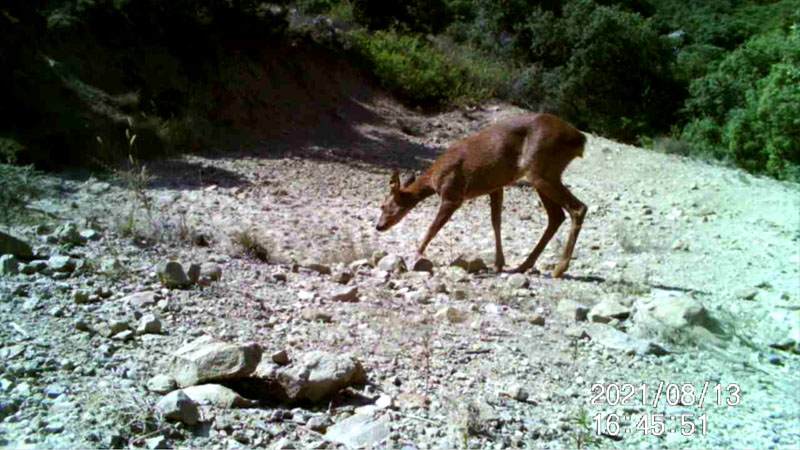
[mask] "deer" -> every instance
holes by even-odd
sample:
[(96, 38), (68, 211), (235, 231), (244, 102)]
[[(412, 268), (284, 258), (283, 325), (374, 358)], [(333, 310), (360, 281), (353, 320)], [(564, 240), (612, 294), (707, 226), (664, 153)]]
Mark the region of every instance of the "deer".
[(495, 255), (494, 268), (500, 274), (505, 266), (501, 234), (501, 215), (505, 188), (525, 176), (536, 191), (547, 216), (547, 225), (536, 245), (522, 264), (508, 272), (524, 273), (533, 267), (542, 252), (566, 218), (565, 211), (569, 214), (571, 224), (567, 244), (551, 276), (559, 279), (567, 271), (588, 207), (575, 197), (562, 182), (562, 174), (573, 159), (583, 157), (586, 138), (579, 130), (556, 116), (542, 113), (522, 115), (502, 120), (453, 144), (417, 179), (413, 174), (401, 183), (397, 170), (391, 174), (390, 191), (381, 204), (381, 215), (376, 225), (378, 232), (384, 232), (396, 225), (421, 201), (435, 194), (440, 197), (440, 204), (436, 215), (416, 252), (416, 258), (420, 259), (431, 241), (465, 201), (488, 194), (495, 241)]

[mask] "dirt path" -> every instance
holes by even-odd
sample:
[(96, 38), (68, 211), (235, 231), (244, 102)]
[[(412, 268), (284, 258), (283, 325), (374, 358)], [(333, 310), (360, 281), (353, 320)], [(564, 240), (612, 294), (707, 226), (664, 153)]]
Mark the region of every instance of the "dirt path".
[[(369, 106), (381, 122), (352, 123), (324, 138), (288, 135), (253, 151), (212, 153), (149, 163), (148, 208), (136, 200), (126, 183), (48, 175), (51, 195), (36, 206), (81, 225), (93, 217), (102, 227), (102, 240), (71, 248), (45, 243), (29, 228), (17, 230), (51, 256), (61, 251), (99, 266), (104, 258), (115, 258), (122, 267), (111, 276), (89, 271), (59, 280), (41, 273), (2, 278), (0, 343), (3, 410), (0, 438), (6, 447), (80, 447), (112, 444), (148, 445), (144, 435), (128, 429), (124, 410), (146, 411), (161, 397), (143, 388), (149, 378), (166, 371), (168, 357), (183, 343), (204, 334), (228, 341), (261, 343), (267, 355), (285, 348), (291, 356), (314, 350), (351, 353), (364, 364), (371, 384), (357, 392), (369, 399), (388, 394), (396, 406), (382, 413), (392, 432), (376, 446), (398, 448), (557, 448), (586, 446), (625, 448), (795, 448), (800, 446), (800, 369), (800, 186), (752, 176), (739, 171), (639, 149), (591, 136), (585, 157), (566, 170), (565, 182), (590, 209), (566, 280), (553, 280), (549, 274), (568, 227), (564, 225), (539, 262), (541, 275), (528, 275), (527, 284), (492, 272), (469, 274), (448, 266), (459, 254), (493, 251), (488, 199), (476, 199), (460, 209), (425, 254), (435, 263), (434, 273), (386, 274), (370, 267), (355, 268), (349, 286), (358, 286), (358, 303), (334, 303), (330, 294), (341, 286), (330, 276), (302, 268), (311, 261), (338, 270), (377, 251), (410, 256), (434, 215), (438, 201), (427, 200), (387, 234), (373, 230), (392, 169), (423, 169), (447, 143), (520, 110), (500, 103), (427, 118), (381, 102)], [(281, 405), (241, 410), (204, 407), (205, 426), (194, 430), (164, 423), (165, 444), (176, 447), (221, 447), (320, 448), (331, 444), (306, 427), (308, 417), (323, 417), (335, 424), (354, 412), (346, 396), (326, 405)], [(611, 323), (632, 334), (646, 305), (684, 298), (700, 303), (720, 327), (715, 333), (692, 335), (676, 329), (644, 336), (671, 351), (666, 357), (612, 349), (585, 335), (592, 326), (559, 313), (557, 306), (572, 299), (589, 307), (610, 298), (630, 308), (632, 318)], [(519, 184), (506, 190), (503, 223), (507, 264), (516, 265), (528, 254), (545, 226), (545, 218), (531, 187)], [(153, 307), (164, 323), (164, 334), (122, 342), (75, 330), (76, 318), (92, 324), (136, 314), (122, 297), (154, 289), (163, 303)], [(153, 268), (165, 259), (217, 263), (224, 273), (220, 282), (187, 290), (162, 289)], [(696, 397), (652, 402), (657, 390), (670, 385), (715, 393), (701, 409)], [(629, 384), (650, 396), (646, 403), (637, 395), (615, 404), (599, 403), (593, 394)], [(243, 232), (271, 253), (268, 264), (243, 256), (235, 243)], [(95, 303), (75, 304), (72, 294), (80, 288), (105, 295)], [(119, 232), (131, 223), (154, 242), (123, 238)], [(311, 310), (327, 313), (329, 321), (304, 320)], [(457, 319), (436, 317), (446, 307), (455, 308)], [(666, 433), (657, 433), (658, 416), (666, 420)], [(48, 394), (54, 385), (63, 386), (64, 395)], [(795, 352), (775, 349), (789, 341)], [(544, 326), (531, 323), (535, 315), (544, 319)], [(680, 421), (692, 417), (695, 429)]]

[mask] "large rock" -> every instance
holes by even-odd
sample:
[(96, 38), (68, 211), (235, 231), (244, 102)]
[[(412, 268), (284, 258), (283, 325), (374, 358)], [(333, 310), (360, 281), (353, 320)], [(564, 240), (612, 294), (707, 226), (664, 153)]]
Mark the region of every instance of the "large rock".
[(331, 300), (337, 302), (358, 302), (358, 286), (351, 286), (337, 289), (332, 292), (331, 296)]
[(712, 318), (700, 302), (684, 295), (670, 291), (654, 290), (649, 298), (638, 299), (633, 310), (633, 326), (630, 331), (632, 335), (644, 338), (659, 338), (663, 336), (671, 336), (677, 333), (683, 333), (701, 343), (708, 343), (718, 346), (724, 346), (729, 336), (718, 321)]
[(350, 448), (356, 448), (376, 446), (390, 435), (390, 429), (387, 416), (377, 419), (368, 414), (356, 414), (328, 428), (325, 438), (331, 441), (343, 444)]
[(380, 270), (387, 272), (403, 272), (407, 271), (407, 267), (403, 258), (398, 255), (394, 254), (389, 254), (382, 257), (377, 265)]
[(173, 377), (168, 375), (160, 374), (149, 379), (146, 384), (146, 387), (148, 391), (156, 393), (165, 394), (173, 391), (176, 387), (176, 383)]
[(161, 333), (162, 329), (162, 324), (159, 318), (154, 314), (144, 314), (140, 319), (136, 330), (137, 334), (143, 335), (144, 334), (157, 334)]
[(182, 390), (192, 401), (200, 405), (211, 405), (223, 408), (246, 408), (258, 406), (258, 402), (246, 399), (231, 389), (218, 384), (206, 384), (202, 385), (192, 386), (182, 389)]
[(54, 272), (61, 272), (68, 273), (74, 271), (76, 267), (76, 261), (68, 256), (62, 255), (57, 255), (49, 258), (48, 263), (48, 267)]
[(254, 343), (242, 345), (214, 341), (209, 337), (203, 337), (186, 345), (174, 353), (171, 368), (171, 373), (180, 387), (185, 387), (213, 381), (234, 379), (246, 377), (254, 371), (261, 360), (262, 350), (260, 346)]
[(11, 254), (16, 256), (21, 259), (28, 260), (33, 259), (33, 252), (31, 246), (26, 242), (14, 236), (1, 231), (0, 232), (0, 254)]
[(483, 258), (478, 254), (462, 254), (455, 259), (451, 264), (451, 266), (459, 267), (463, 269), (469, 273), (474, 273), (482, 271), (489, 270)]
[(640, 355), (654, 354), (658, 356), (665, 355), (669, 353), (666, 349), (648, 340), (633, 337), (606, 324), (594, 323), (587, 330), (589, 337), (594, 341), (608, 348), (624, 351), (633, 352)]
[(589, 312), (588, 317), (591, 322), (600, 323), (608, 323), (613, 319), (624, 320), (628, 318), (630, 314), (630, 309), (622, 305), (614, 299), (606, 299), (593, 306)]
[(424, 257), (420, 257), (415, 260), (412, 266), (411, 270), (415, 272), (423, 272), (432, 273), (434, 268), (433, 262)]
[(277, 381), (290, 401), (306, 399), (315, 402), (325, 399), (346, 386), (365, 383), (366, 379), (366, 374), (360, 362), (348, 355), (340, 355), (319, 351), (313, 351), (295, 358), (290, 365), (280, 368), (277, 372)]
[(190, 399), (183, 391), (179, 390), (170, 393), (157, 402), (156, 407), (166, 420), (180, 421), (188, 425), (193, 425), (199, 421), (200, 415), (197, 404)]
[(120, 300), (121, 303), (126, 304), (134, 308), (139, 309), (145, 308), (156, 305), (158, 300), (156, 292), (152, 291), (144, 291), (129, 295), (125, 297)]
[(169, 288), (179, 288), (189, 286), (190, 281), (181, 264), (175, 261), (166, 261), (159, 264), (157, 268), (157, 275), (163, 286)]
[(82, 242), (82, 240), (76, 224), (71, 222), (68, 222), (58, 228), (55, 233), (57, 239), (59, 243), (65, 244), (80, 245)]
[(509, 277), (508, 283), (512, 288), (519, 289), (524, 289), (529, 287), (530, 281), (526, 275), (520, 273), (516, 273)]
[(652, 318), (671, 328), (682, 328), (691, 325), (695, 325), (704, 326), (708, 321), (709, 317), (707, 311), (700, 302), (688, 297), (680, 296), (682, 297), (664, 298), (647, 304), (639, 303), (639, 310), (646, 313)]

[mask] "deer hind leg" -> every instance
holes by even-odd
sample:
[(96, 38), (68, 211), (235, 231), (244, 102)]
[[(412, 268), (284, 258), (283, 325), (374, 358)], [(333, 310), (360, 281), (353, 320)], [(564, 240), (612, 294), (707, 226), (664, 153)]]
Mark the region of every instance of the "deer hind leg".
[(537, 186), (537, 192), (548, 217), (548, 221), (547, 226), (537, 244), (523, 263), (517, 268), (512, 271), (521, 273), (525, 272), (534, 266), (538, 258), (546, 246), (552, 238), (560, 226), (564, 221), (566, 217), (560, 205), (545, 195)]
[(532, 182), (542, 197), (547, 197), (569, 213), (571, 221), (571, 226), (566, 247), (564, 249), (560, 260), (553, 271), (553, 278), (559, 278), (565, 273), (568, 268), (583, 221), (587, 211), (586, 205), (579, 200), (562, 184), (560, 180), (550, 181), (543, 179), (536, 179)]
[(502, 247), (501, 228), (501, 218), (503, 199), (503, 189), (501, 188), (489, 194), (490, 198), (491, 213), (491, 217), (495, 240), (495, 268), (498, 273), (502, 271), (502, 269), (505, 264), (504, 256)]

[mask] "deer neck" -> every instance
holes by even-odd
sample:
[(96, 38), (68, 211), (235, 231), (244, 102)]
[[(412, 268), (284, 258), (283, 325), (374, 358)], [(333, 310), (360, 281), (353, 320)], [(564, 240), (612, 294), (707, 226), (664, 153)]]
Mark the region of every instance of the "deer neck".
[(417, 203), (435, 194), (435, 189), (431, 185), (426, 177), (421, 177), (402, 190)]

